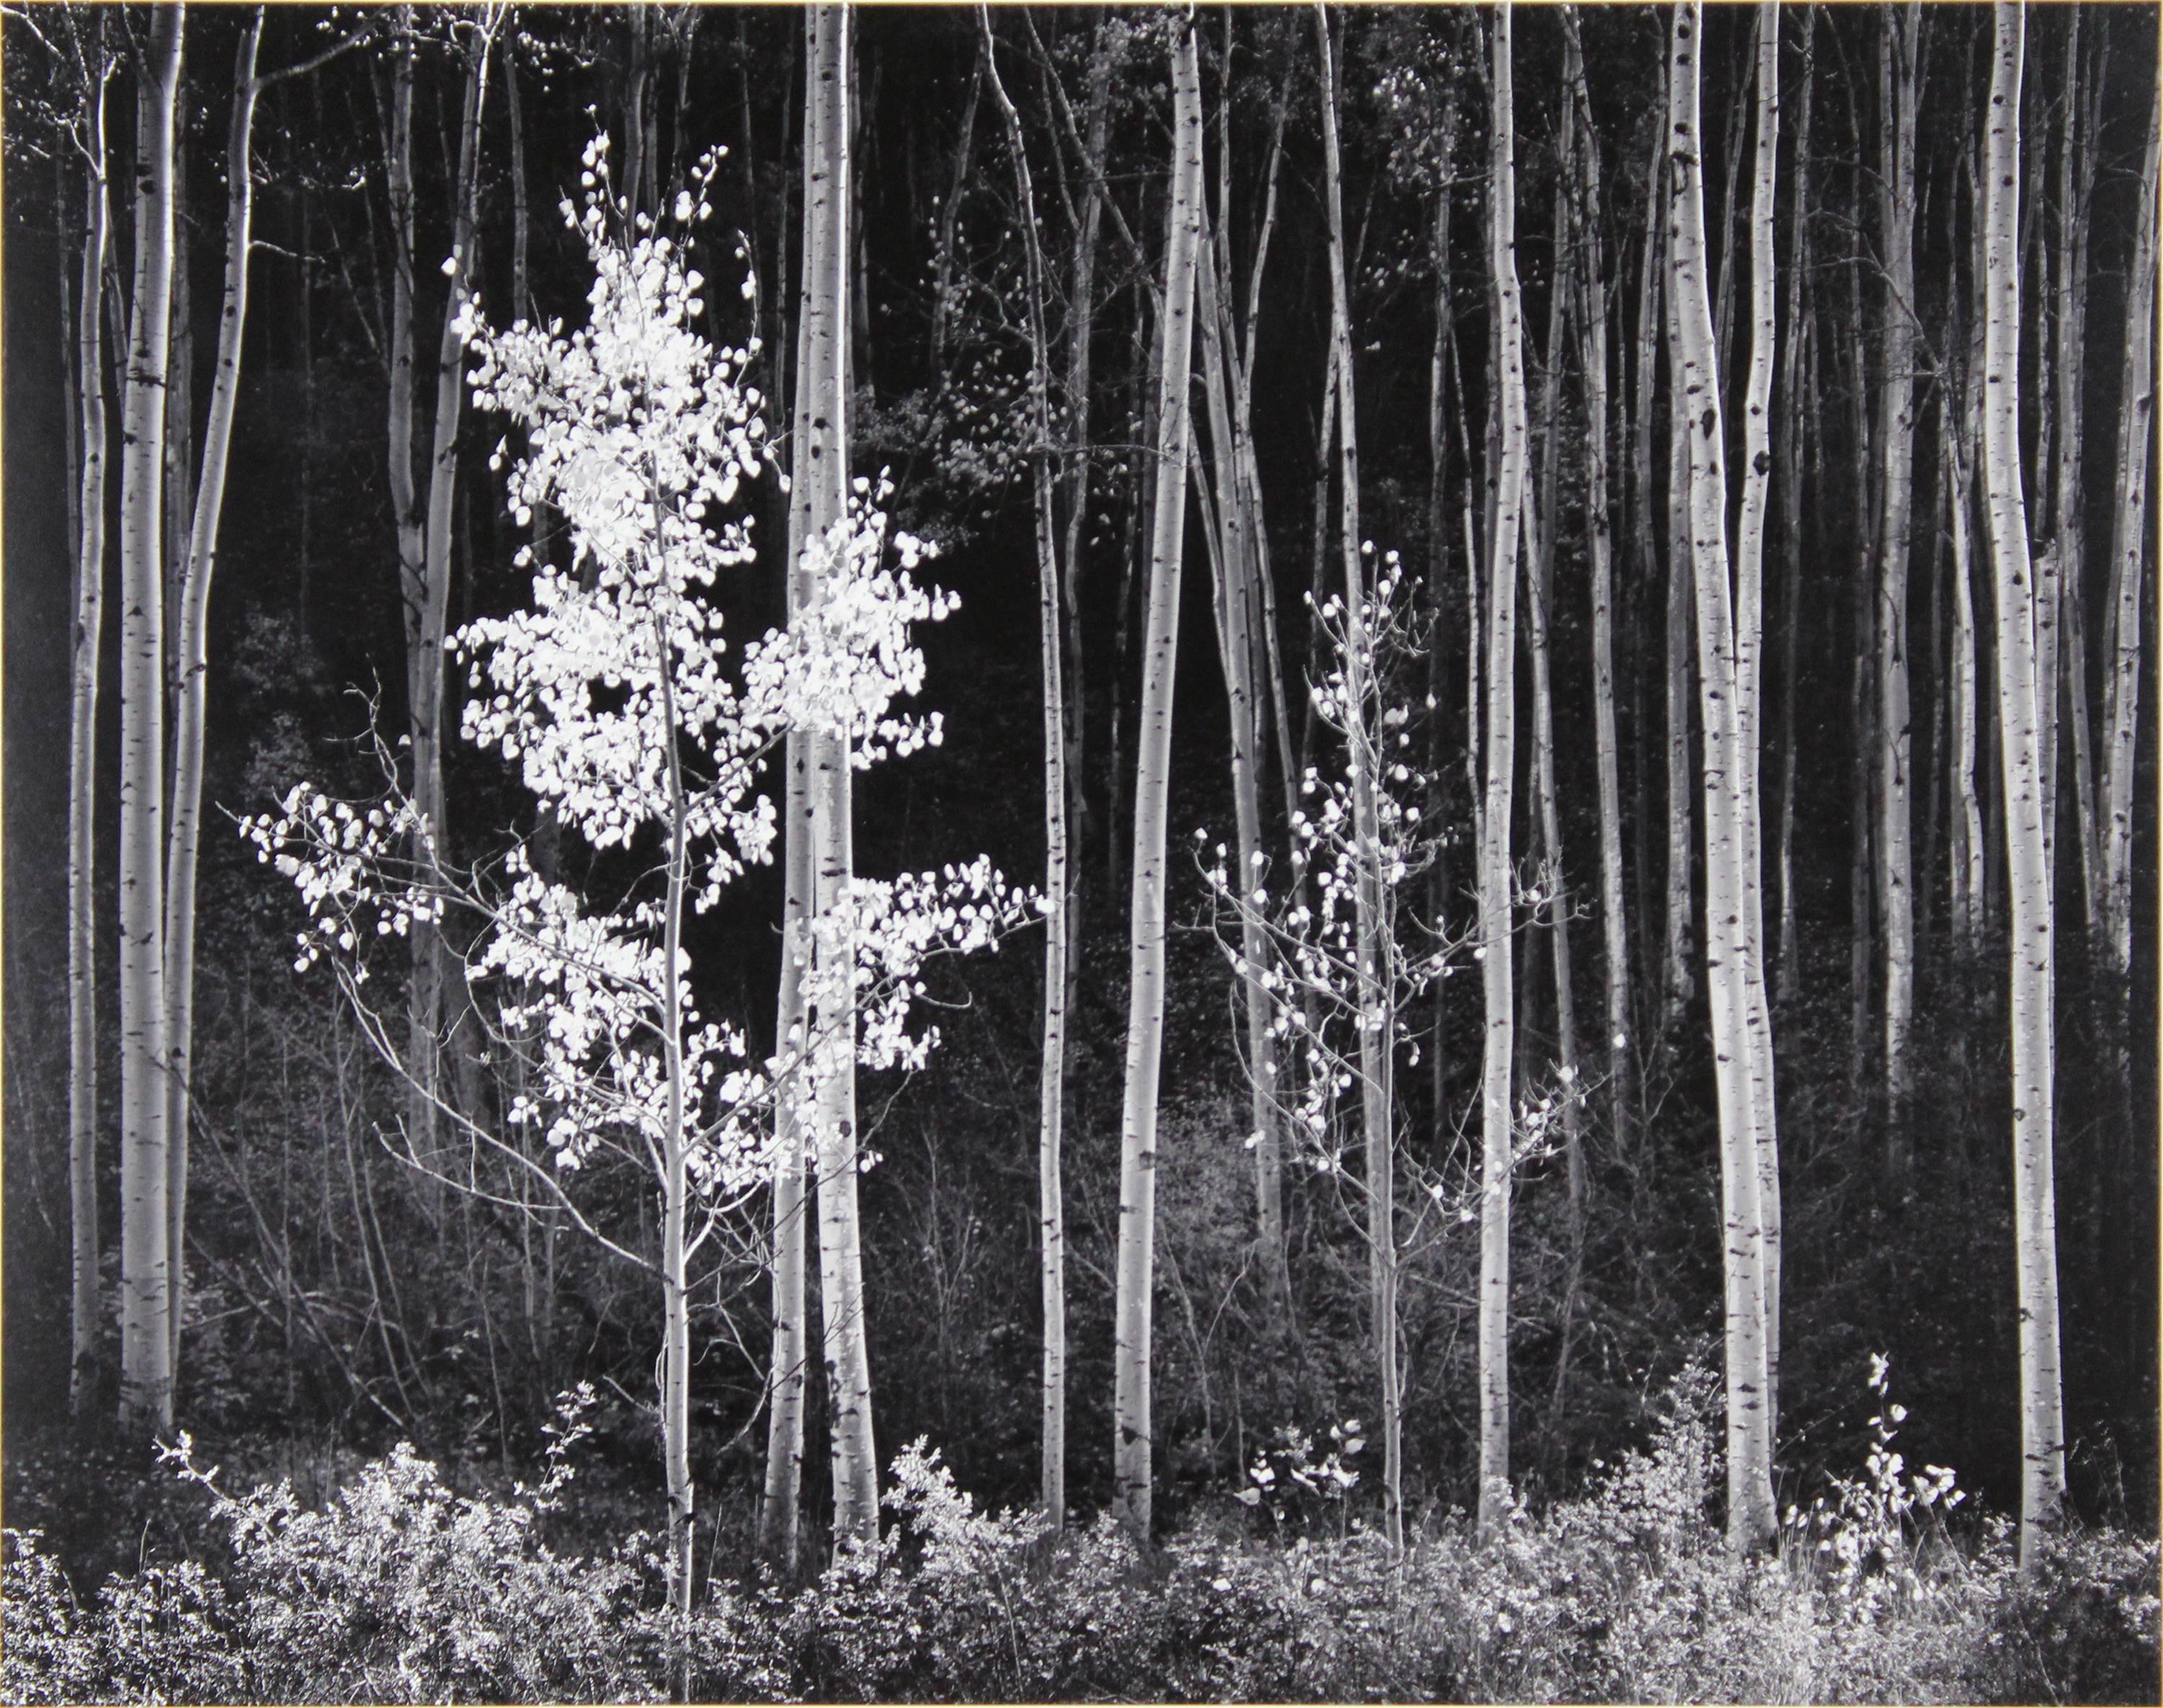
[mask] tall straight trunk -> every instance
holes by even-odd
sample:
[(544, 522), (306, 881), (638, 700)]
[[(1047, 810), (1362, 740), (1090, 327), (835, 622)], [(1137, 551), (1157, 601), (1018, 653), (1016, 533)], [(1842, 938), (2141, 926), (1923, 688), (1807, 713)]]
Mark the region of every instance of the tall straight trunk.
[[(814, 734), (807, 741), (811, 827), (814, 1003), (809, 1021), (814, 1081), (820, 1286), (830, 1426), (835, 1543), (877, 1539), (878, 1506), (859, 1220), (853, 940), (829, 924), (846, 906), (853, 871), (851, 773), (844, 743), (834, 735)], [(811, 12), (804, 209), (807, 230), (799, 336), (810, 354), (803, 362), (800, 415), (811, 431), (799, 449), (795, 479), (809, 489), (804, 539), (810, 546), (846, 517), (847, 495), (850, 243), (851, 14), (846, 5), (820, 4)], [(829, 592), (822, 578), (799, 585), (799, 609), (814, 607)]]
[[(1254, 547), (1239, 453), (1217, 265), (1205, 260), (1197, 264), (1197, 313), (1203, 348), (1216, 527), (1212, 554), (1219, 646), (1230, 720), (1230, 757), (1242, 896), (1252, 893), (1263, 867), (1259, 778), (1263, 718), (1254, 669)], [(1281, 1143), (1277, 1115), (1273, 1003), (1266, 988), (1267, 953), (1265, 931), (1250, 909), (1241, 909), (1241, 958), (1249, 1103), (1249, 1141), (1256, 1154), (1257, 1234), (1270, 1309), (1281, 1318), (1285, 1276), (1281, 1197)]]
[(2013, 1130), (2020, 1429), (2023, 1459), (2019, 1564), (2025, 1572), (2037, 1564), (2042, 1531), (2058, 1520), (2065, 1487), (2054, 1181), (2054, 919), (2041, 781), (2042, 710), (2039, 668), (2047, 639), (2041, 630), (2020, 471), (2019, 413), (2020, 256), (2018, 208), (2024, 8), (2014, 0), (1997, 0), (1985, 177), (1986, 295), (1983, 417), (1984, 474), (1995, 596), (1997, 676), (2010, 900)]
[(151, 41), (139, 72), (134, 285), (122, 417), (121, 568), (120, 964), (122, 1179), (121, 1425), (132, 1433), (169, 1433), (172, 1424), (167, 1105), (162, 890), (165, 697), (161, 490), (175, 221), (174, 143), (185, 18), (179, 5), (156, 13)]
[[(1652, 651), (1643, 642), (1654, 605), (1652, 592), (1662, 584), (1655, 516), (1654, 443), (1663, 288), (1661, 249), (1663, 188), (1664, 181), (1664, 127), (1656, 120), (1648, 126), (1652, 146), (1646, 169), (1646, 222), (1642, 240), (1631, 380), (1631, 530), (1636, 584), (1642, 590), (1637, 603), (1641, 661)], [(1673, 909), (1658, 915), (1670, 930), (1655, 946), (1650, 873), (1655, 866), (1649, 799), (1652, 763), (1638, 767), (1640, 936), (1642, 957), (1648, 967), (1659, 965), (1659, 1001), (1654, 1012), (1664, 1045), (1670, 993), (1688, 972), (1672, 939)], [(1643, 715), (1645, 670), (1632, 673), (1641, 732), (1650, 726)]]
[[(1667, 491), (1668, 561), (1666, 586), (1664, 682), (1667, 841), (1663, 998), (1661, 1050), (1669, 1056), (1696, 986), (1693, 972), (1692, 819), (1689, 742), (1692, 601), (1687, 498), (1689, 430), (1682, 398), (1670, 396)], [(1671, 368), (1676, 335), (1671, 279), (1665, 319)], [(1669, 234), (1663, 231), (1663, 265), (1672, 268)]]
[(1591, 579), (1594, 712), (1600, 857), (1600, 900), (1604, 945), (1610, 1138), (1619, 1143), (1625, 1135), (1629, 1099), (1630, 1040), (1629, 975), (1615, 689), (1615, 588), (1610, 486), (1607, 288), (1596, 209), (1601, 191), (1598, 134), (1592, 118), (1576, 11), (1565, 13), (1565, 62), (1578, 127), (1573, 142), (1577, 173), (1571, 200), (1574, 284), (1586, 424), (1586, 536)]
[(1853, 747), (1851, 772), (1850, 1084), (1862, 1093), (1870, 1059), (1871, 972), (1873, 962), (1876, 712), (1874, 689), (1878, 600), (1875, 589), (1877, 527), (1882, 520), (1873, 500), (1878, 464), (1872, 454), (1874, 438), (1867, 388), (1864, 292), (1859, 254), (1848, 258), (1847, 347), (1850, 358), (1855, 491), (1858, 497), (1857, 546), (1853, 572), (1853, 658), (1851, 712)]
[(168, 1061), (169, 1248), (174, 1258), (170, 1314), (170, 1365), (177, 1373), (181, 1323), (182, 1247), (187, 1188), (196, 876), (207, 706), (208, 598), (213, 574), (245, 329), (253, 207), (252, 126), (261, 86), (254, 71), (263, 16), (259, 7), (251, 15), (238, 50), (228, 155), (228, 201), (226, 263), (215, 369), (181, 592), (177, 657), (179, 670), (165, 886), (165, 993)]
[(1815, 301), (1807, 286), (1811, 259), (1808, 181), (1813, 113), (1815, 5), (1804, 13), (1801, 110), (1797, 130), (1790, 217), (1794, 238), (1785, 297), (1785, 319), (1790, 333), (1781, 354), (1781, 408), (1778, 491), (1782, 525), (1782, 773), (1776, 863), (1780, 896), (1776, 995), (1783, 1005), (1793, 1000), (1799, 988), (1794, 848), (1799, 747), (1796, 710), (1801, 608), (1802, 507), (1805, 429), (1815, 425), (1815, 353), (1809, 320)]
[(1398, 1347), (1397, 1301), (1399, 1259), (1395, 1222), (1394, 993), (1386, 972), (1395, 962), (1388, 898), (1380, 862), (1378, 789), (1382, 757), (1371, 746), (1367, 720), (1374, 662), (1366, 628), (1367, 582), (1362, 568), (1354, 375), (1343, 202), (1343, 172), (1334, 63), (1326, 6), (1318, 0), (1315, 7), (1331, 292), (1331, 327), (1339, 458), (1339, 543), (1344, 580), (1346, 737), (1357, 842), (1354, 909), (1370, 1301), (1370, 1333), (1379, 1378), (1383, 1427), (1384, 1535), (1392, 1558), (1402, 1550), (1401, 1375)]
[(1066, 1367), (1065, 1235), (1061, 1160), (1068, 973), (1068, 792), (1066, 772), (1067, 726), (1061, 672), (1061, 579), (1055, 534), (1055, 440), (1050, 396), (1050, 341), (1045, 322), (1045, 275), (1022, 123), (998, 74), (990, 13), (979, 4), (985, 73), (1003, 117), (1020, 210), (1027, 271), (1027, 317), (1031, 352), (1032, 484), (1039, 579), (1046, 853), (1045, 888), (1046, 939), (1039, 1134), (1040, 1286), (1043, 1315), (1040, 1500), (1045, 1518), (1055, 1530), (1064, 1522)]
[[(164, 577), (162, 602), (167, 613), (178, 613), (186, 573), (193, 453), (195, 348), (191, 223), (180, 213), (186, 201), (190, 149), (185, 119), (176, 119), (173, 176), (175, 210), (167, 375), (164, 405), (165, 434), (162, 456), (161, 558)], [(167, 724), (169, 732), (175, 718), (181, 669), (177, 651), (177, 621), (168, 621), (164, 641)], [(181, 1255), (175, 1250), (173, 1259), (177, 1274)]]
[(2099, 76), (2083, 76), (2079, 9), (2069, 13), (2066, 73), (2060, 129), (2056, 208), (2057, 212), (2056, 349), (2053, 365), (2056, 390), (2055, 542), (2061, 579), (2058, 668), (2064, 687), (2053, 704), (2053, 715), (2066, 717), (2071, 747), (2070, 767), (2076, 815), (2077, 877), (2090, 940), (2100, 941), (2104, 909), (2102, 891), (2103, 866), (2094, 787), (2087, 665), (2087, 558), (2082, 485), (2088, 251), (2095, 163), (2092, 139), (2101, 128)]
[(1510, 1410), (1508, 1347), (1511, 1188), (1514, 1160), (1513, 1026), (1511, 830), (1515, 768), (1516, 589), (1529, 437), (1523, 364), (1521, 290), (1516, 258), (1514, 102), (1511, 59), (1512, 7), (1505, 0), (1495, 13), (1493, 34), (1490, 268), (1498, 318), (1500, 447), (1493, 481), (1495, 520), (1490, 542), (1485, 697), (1485, 768), (1480, 862), (1480, 943), (1485, 1016), (1483, 1060), (1479, 1330), (1480, 1448), (1479, 1532), (1490, 1537), (1502, 1521), (1509, 1497)]
[(1877, 616), (1877, 718), (1878, 906), (1883, 940), (1884, 989), (1883, 1039), (1890, 1159), (1897, 1169), (1906, 1163), (1908, 1106), (1913, 1083), (1908, 1044), (1914, 1013), (1914, 921), (1911, 794), (1913, 754), (1908, 612), (1915, 414), (1915, 174), (1920, 4), (1910, 0), (1904, 8), (1887, 8), (1882, 17), (1879, 195), (1880, 247), (1886, 282), (1886, 313), (1879, 389), (1880, 511)]
[(1174, 105), (1172, 175), (1168, 209), (1156, 413), (1158, 432), (1148, 601), (1136, 756), (1130, 935), (1130, 1004), (1127, 1040), (1115, 1291), (1113, 1512), (1137, 1536), (1148, 1536), (1152, 1511), (1151, 1350), (1158, 1089), (1165, 1013), (1166, 833), (1173, 685), (1191, 427), (1188, 406), (1197, 264), (1202, 220), (1202, 126), (1197, 33), (1191, 16), (1179, 24), (1171, 52)]
[(68, 913), (70, 1192), (72, 1259), (70, 1396), (71, 1417), (82, 1417), (101, 1327), (97, 1155), (97, 1100), (95, 857), (96, 827), (96, 742), (106, 534), (107, 394), (104, 371), (105, 273), (110, 246), (110, 211), (105, 118), (106, 79), (101, 75), (93, 104), (92, 134), (84, 170), (84, 223), (73, 348), (63, 358), (75, 364), (80, 440), (76, 503), (76, 608), (71, 643)]
[(1950, 715), (1953, 803), (1950, 905), (1956, 947), (1964, 955), (1973, 952), (1982, 935), (1985, 892), (1982, 813), (1977, 790), (1978, 673), (1972, 580), (1972, 389), (1964, 389), (1956, 422), (1941, 437), (1941, 457), (1951, 537), (1954, 606)]
[[(812, 950), (809, 928), (814, 888), (809, 735), (792, 730), (785, 736), (782, 951), (777, 1007), (776, 1055), (783, 1075), (776, 1104), (768, 1434), (759, 1525), (760, 1549), (791, 1568), (798, 1563), (808, 1362), (805, 1286), (809, 1205), (804, 1166), (817, 1124), (810, 1103), (808, 976)], [(813, 318), (801, 312), (797, 326), (784, 600), (792, 622), (816, 595), (804, 563), (814, 490), (813, 455), (825, 447), (814, 426)], [(826, 231), (809, 218), (809, 202), (800, 234), (799, 293), (825, 270)], [(807, 18), (804, 98), (808, 137), (820, 100), (819, 57), (810, 48), (816, 30)]]
[(2105, 934), (2110, 962), (2121, 978), (2129, 975), (2131, 965), (2133, 796), (2142, 649), (2143, 570), (2149, 532), (2147, 520), (2153, 421), (2155, 303), (2157, 265), (2157, 205), (2148, 187), (2158, 182), (2158, 108), (2151, 102), (2128, 294), (2126, 353), (2118, 419), (2111, 561), (2113, 611), (2105, 653), (2104, 859)]
[(1757, 904), (1750, 774), (1740, 706), (1744, 662), (1737, 645), (1737, 600), (1730, 584), (1720, 387), (1705, 263), (1700, 107), (1702, 8), (1693, 0), (1677, 9), (1673, 27), (1668, 113), (1670, 169), (1675, 174), (1669, 210), (1670, 276), (1676, 312), (1674, 391), (1688, 425), (1690, 555), (1694, 572), (1703, 741), (1708, 981), (1720, 1128), (1727, 1411), (1728, 1541), (1732, 1548), (1753, 1551), (1773, 1537), (1764, 1225), (1760, 1204), (1757, 1077), (1770, 1069), (1757, 1059), (1762, 1036), (1754, 1022), (1747, 968), (1754, 946), (1747, 918)]
[(945, 351), (951, 316), (951, 296), (960, 212), (970, 183), (975, 130), (975, 118), (982, 84), (983, 68), (980, 61), (974, 66), (956, 139), (953, 174), (940, 207), (935, 253), (930, 362), (933, 372), (943, 375)]
[(1757, 1169), (1767, 1382), (1765, 1433), (1769, 1444), (1777, 1430), (1782, 1241), (1774, 1071), (1765, 951), (1762, 788), (1762, 561), (1772, 459), (1770, 398), (1778, 342), (1775, 240), (1778, 195), (1779, 6), (1767, 0), (1761, 9), (1757, 44), (1756, 132), (1752, 194), (1749, 364), (1745, 396), (1744, 469), (1739, 511), (1734, 600), (1735, 710), (1738, 769), (1735, 786), (1741, 867), (1743, 1018), (1750, 1049), (1746, 1084), (1750, 1101), (1750, 1143)]

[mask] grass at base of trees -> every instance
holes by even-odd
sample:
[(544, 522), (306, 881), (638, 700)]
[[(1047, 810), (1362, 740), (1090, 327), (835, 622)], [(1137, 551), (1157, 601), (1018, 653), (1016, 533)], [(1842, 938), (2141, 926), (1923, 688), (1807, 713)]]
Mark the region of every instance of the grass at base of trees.
[(2107, 1529), (2060, 1535), (2033, 1578), (2015, 1574), (2006, 1522), (1988, 1517), (1947, 1523), (1941, 1480), (1910, 1475), (1882, 1438), (1864, 1474), (1788, 1517), (1776, 1554), (1743, 1562), (1725, 1551), (1716, 1524), (1717, 1423), (1702, 1371), (1679, 1383), (1650, 1445), (1603, 1468), (1588, 1495), (1536, 1513), (1518, 1505), (1490, 1543), (1475, 1547), (1461, 1514), (1429, 1515), (1399, 1563), (1343, 1505), (1287, 1478), (1223, 1519), (1196, 1522), (1146, 1552), (1108, 1520), (1047, 1538), (1033, 1515), (982, 1513), (920, 1443), (895, 1461), (886, 1538), (804, 1584), (716, 1576), (686, 1627), (665, 1610), (658, 1541), (634, 1534), (600, 1557), (558, 1553), (546, 1538), (577, 1426), (558, 1433), (550, 1475), (500, 1499), (459, 1497), (407, 1449), (374, 1463), (313, 1511), (281, 1485), (228, 1497), (175, 1455), (188, 1496), (209, 1504), (219, 1544), (173, 1564), (144, 1564), (82, 1599), (36, 1532), (8, 1532), (0, 1693), (8, 1702), (662, 1700), (686, 1663), (693, 1700), (1605, 1700), (1771, 1701), (2155, 1701), (2157, 1695), (2157, 1544)]

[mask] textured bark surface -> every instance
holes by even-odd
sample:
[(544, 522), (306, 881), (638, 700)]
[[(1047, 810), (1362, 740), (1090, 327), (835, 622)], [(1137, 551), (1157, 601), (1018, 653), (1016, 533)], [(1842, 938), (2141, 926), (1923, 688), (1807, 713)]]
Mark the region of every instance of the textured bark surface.
[(1485, 1019), (1483, 1061), (1479, 1321), (1480, 1488), (1477, 1522), (1481, 1535), (1491, 1535), (1507, 1506), (1510, 1467), (1510, 1373), (1509, 1370), (1510, 1225), (1514, 1130), (1511, 826), (1515, 768), (1516, 595), (1528, 436), (1522, 345), (1522, 310), (1516, 254), (1514, 97), (1511, 62), (1511, 8), (1506, 2), (1497, 10), (1493, 31), (1490, 266), (1498, 317), (1500, 441), (1494, 480), (1494, 523), (1490, 541), (1484, 721), (1484, 785), (1480, 863), (1480, 941)]
[(1172, 177), (1168, 211), (1157, 404), (1156, 469), (1140, 707), (1136, 746), (1130, 935), (1130, 993), (1123, 1113), (1114, 1330), (1113, 1512), (1137, 1536), (1148, 1536), (1152, 1512), (1151, 1358), (1158, 1095), (1164, 1026), (1167, 813), (1174, 673), (1191, 426), (1188, 404), (1197, 262), (1200, 238), (1203, 137), (1196, 27), (1190, 18), (1178, 29), (1171, 52), (1174, 111)]
[(1994, 8), (1993, 61), (1984, 177), (1986, 304), (1982, 411), (1984, 475), (1995, 596), (1997, 676), (2010, 915), (2013, 1127), (2019, 1402), (2023, 1464), (2019, 1559), (2024, 1570), (2036, 1564), (2041, 1531), (2057, 1521), (2065, 1489), (2054, 1176), (2054, 922), (2042, 771), (2041, 659), (2047, 646), (2029, 545), (2027, 510), (2020, 470), (2019, 97), (2024, 55), (2024, 7), (2002, 0)]
[(163, 916), (165, 694), (161, 501), (175, 217), (174, 140), (185, 13), (177, 6), (159, 11), (139, 79), (134, 280), (123, 406), (121, 475), (121, 749), (119, 844), (122, 1173), (121, 1424), (140, 1435), (171, 1429), (169, 1179)]

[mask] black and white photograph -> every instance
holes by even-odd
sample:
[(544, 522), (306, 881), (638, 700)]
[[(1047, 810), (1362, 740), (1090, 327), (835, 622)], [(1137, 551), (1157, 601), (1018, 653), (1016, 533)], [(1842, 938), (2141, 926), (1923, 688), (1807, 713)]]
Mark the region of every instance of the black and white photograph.
[(2160, 1697), (2157, 442), (2160, 20), (2149, 0), (1458, 4), (284, 3), (0, 3), (4, 1265), (0, 1267), (0, 1703), (1277, 1702), (2157, 1703)]

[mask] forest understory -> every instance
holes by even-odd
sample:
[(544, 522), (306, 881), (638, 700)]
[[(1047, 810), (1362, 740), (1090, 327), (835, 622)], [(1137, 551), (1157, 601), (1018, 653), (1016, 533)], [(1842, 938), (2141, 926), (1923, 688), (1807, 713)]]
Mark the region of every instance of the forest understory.
[(2155, 1701), (2160, 1698), (2155, 365), (2160, 112), (2153, 8), (2066, 4), (1343, 8), (5, 5), (5, 1370), (0, 1700), (31, 1702), (947, 1700)]

